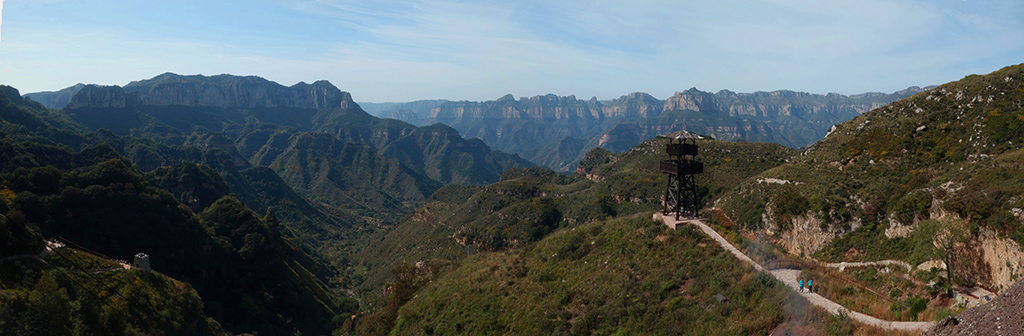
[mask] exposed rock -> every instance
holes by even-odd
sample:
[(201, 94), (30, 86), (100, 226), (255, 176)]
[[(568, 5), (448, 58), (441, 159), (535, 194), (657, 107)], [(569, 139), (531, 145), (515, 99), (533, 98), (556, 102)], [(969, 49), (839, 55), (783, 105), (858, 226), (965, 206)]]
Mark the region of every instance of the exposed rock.
[(810, 255), (825, 247), (834, 239), (840, 236), (843, 232), (831, 229), (828, 225), (823, 225), (823, 220), (816, 214), (792, 217), (792, 229), (781, 232), (781, 245), (787, 249), (789, 253), (796, 255)]
[(723, 90), (713, 94), (692, 88), (674, 95), (665, 101), (664, 110), (689, 110), (711, 112), (726, 112), (732, 116), (746, 116), (770, 118), (781, 116), (827, 115), (834, 116), (844, 115), (852, 117), (885, 105), (893, 101), (907, 97), (926, 90), (918, 87), (911, 87), (891, 94), (877, 93), (869, 93), (847, 96), (833, 93), (823, 95), (783, 90), (769, 92), (739, 93)]
[(899, 221), (894, 213), (889, 213), (888, 220), (889, 224), (885, 230), (885, 236), (890, 239), (900, 237), (908, 237), (913, 231), (916, 227), (916, 224), (914, 223), (905, 224)]
[(51, 91), (28, 93), (24, 96), (31, 98), (33, 100), (42, 104), (46, 107), (52, 109), (62, 109), (66, 107), (74, 95), (87, 85), (80, 83), (69, 87), (68, 87), (58, 91)]
[(757, 181), (759, 183), (780, 184), (785, 185), (783, 184), (788, 184), (792, 183), (796, 185), (799, 185), (804, 183), (802, 182), (794, 182), (787, 180), (780, 179), (774, 178), (758, 178)]
[[(516, 99), (510, 95), (486, 102), (446, 102), (432, 109), (429, 116), (419, 123), (425, 124), (440, 122), (453, 127), (467, 138), (479, 138), (495, 149), (522, 155), (533, 162), (561, 171), (571, 170), (584, 153), (596, 147), (603, 147), (614, 152), (627, 150), (643, 141), (668, 132), (684, 129), (728, 141), (742, 139), (759, 142), (774, 142), (791, 147), (806, 146), (822, 138), (830, 127), (876, 107), (886, 104), (909, 94), (820, 95), (789, 91), (739, 93), (723, 90), (717, 93), (709, 93), (692, 88), (663, 101), (644, 93), (632, 93), (609, 101), (581, 100), (573, 96), (560, 97), (553, 94)], [(566, 147), (564, 139), (578, 139)]]
[(166, 105), (194, 106), (233, 107), (251, 108), (260, 107), (285, 107), (319, 109), (340, 107), (346, 109), (357, 106), (349, 93), (341, 91), (330, 83), (323, 80), (309, 84), (301, 82), (290, 87), (281, 85), (256, 76), (248, 76), (244, 77), (224, 75), (206, 77), (201, 75), (185, 76), (170, 73), (166, 73), (151, 79), (131, 82), (123, 88), (125, 92), (137, 94), (144, 104), (161, 106)]
[(915, 268), (919, 271), (926, 271), (934, 269), (939, 269), (944, 270), (947, 268), (945, 262), (941, 260), (929, 260), (920, 264)]
[(695, 88), (691, 88), (683, 92), (677, 92), (671, 97), (667, 99), (664, 105), (664, 110), (682, 110), (705, 111), (719, 111), (719, 107), (715, 100), (715, 96), (710, 93), (701, 91)]
[(139, 101), (137, 95), (126, 93), (120, 86), (107, 86), (87, 85), (77, 92), (66, 106), (67, 109), (75, 109), (88, 107), (95, 108), (123, 108), (137, 105)]
[(1020, 278), (1024, 277), (1024, 252), (1015, 240), (1000, 237), (996, 232), (982, 228), (971, 246), (981, 254), (981, 261), (988, 267), (988, 282), (983, 284), (991, 288), (999, 289), (1008, 288)]
[(184, 76), (168, 73), (152, 79), (132, 82), (124, 87), (87, 85), (73, 95), (66, 108), (71, 109), (88, 107), (95, 108), (122, 108), (141, 104), (157, 106), (194, 106), (252, 108), (285, 107), (311, 109), (337, 108), (350, 109), (358, 106), (352, 99), (349, 93), (341, 91), (328, 82), (321, 80), (312, 84), (300, 83), (288, 87), (254, 76), (242, 77), (223, 75), (208, 77), (199, 75), (193, 76)]
[(593, 98), (587, 101), (581, 100), (572, 95), (564, 97), (560, 97), (552, 94), (530, 97), (523, 97), (517, 100), (511, 95), (506, 95), (494, 101), (480, 102), (461, 101), (457, 102), (446, 102), (431, 110), (429, 117), (442, 122), (463, 119), (557, 119), (561, 120), (578, 119), (600, 119), (622, 117), (653, 117), (661, 113), (663, 102), (645, 93), (637, 92), (603, 103)]

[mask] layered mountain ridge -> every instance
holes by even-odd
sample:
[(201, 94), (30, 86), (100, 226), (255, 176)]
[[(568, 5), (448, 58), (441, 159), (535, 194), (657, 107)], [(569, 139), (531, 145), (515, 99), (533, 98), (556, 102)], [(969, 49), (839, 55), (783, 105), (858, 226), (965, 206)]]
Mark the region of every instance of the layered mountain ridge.
[(643, 92), (635, 92), (607, 101), (600, 101), (595, 97), (588, 100), (577, 99), (574, 95), (560, 96), (552, 94), (515, 99), (511, 94), (492, 101), (476, 102), (467, 101), (445, 102), (430, 110), (429, 118), (444, 121), (469, 118), (477, 119), (524, 118), (547, 119), (603, 119), (625, 117), (655, 117), (663, 111), (688, 110), (699, 111), (726, 112), (730, 115), (742, 115), (769, 118), (788, 115), (828, 114), (859, 114), (925, 90), (915, 86), (889, 94), (877, 92), (849, 95), (833, 93), (819, 94), (782, 90), (768, 92), (740, 93), (722, 89), (716, 93), (701, 91), (695, 88), (676, 93), (663, 101)]
[(626, 150), (658, 135), (680, 129), (685, 129), (725, 140), (769, 141), (795, 148), (809, 145), (823, 137), (831, 126), (888, 103), (924, 91), (918, 86), (891, 93), (870, 93), (847, 95), (832, 93), (823, 95), (783, 90), (768, 92), (738, 93), (727, 90), (712, 93), (690, 88), (663, 100), (638, 91), (606, 102), (593, 98), (583, 101), (571, 95), (563, 97), (551, 94), (516, 99), (509, 94), (493, 101), (477, 102), (464, 101), (439, 103), (421, 123), (441, 122), (451, 126), (467, 137), (477, 137), (496, 149), (519, 154), (533, 162), (560, 171), (569, 171), (592, 148), (601, 147), (617, 152)]
[[(657, 135), (683, 128), (724, 140), (768, 141), (795, 148), (806, 146), (822, 138), (830, 127), (873, 109), (925, 90), (915, 86), (892, 93), (875, 92), (847, 95), (834, 93), (820, 94), (782, 90), (768, 92), (740, 93), (724, 90), (713, 93), (691, 88), (662, 100), (642, 92), (634, 92), (611, 100), (579, 99), (573, 95), (559, 96), (552, 94), (516, 98), (508, 94), (495, 100), (478, 102), (470, 101), (426, 100), (406, 103), (365, 103), (369, 112), (379, 117), (396, 119), (420, 126), (442, 123), (455, 129), (465, 138), (478, 138), (494, 149), (522, 156), (529, 161), (560, 171), (570, 171), (586, 152), (599, 146), (619, 153)], [(327, 82), (301, 83), (286, 87), (255, 76), (182, 76), (168, 73), (149, 79), (130, 83), (119, 91), (115, 88), (72, 87), (57, 92), (28, 94), (42, 101), (51, 101), (74, 90), (87, 92), (68, 104), (68, 108), (93, 107), (122, 107), (137, 104), (156, 106), (205, 106), (227, 108), (273, 108), (322, 109), (326, 107), (340, 107), (344, 111), (358, 106), (348, 93), (338, 90)]]
[[(88, 85), (81, 88), (70, 100), (65, 110), (73, 119), (93, 129), (107, 128), (124, 135), (130, 134), (178, 143), (192, 133), (222, 133), (230, 143), (219, 142), (219, 147), (232, 154), (238, 167), (245, 161), (272, 167), (296, 189), (308, 193), (322, 192), (315, 200), (331, 194), (325, 202), (348, 207), (363, 204), (405, 204), (409, 206), (428, 197), (441, 183), (485, 184), (496, 181), (505, 168), (533, 165), (523, 159), (492, 150), (482, 143), (464, 140), (455, 130), (443, 125), (420, 128), (400, 121), (376, 118), (364, 112), (348, 93), (340, 90), (327, 81), (317, 81), (312, 84), (300, 83), (288, 87), (254, 76), (184, 76), (166, 73), (147, 80), (136, 81), (122, 87)], [(334, 173), (289, 159), (298, 156), (304, 157), (312, 152)], [(355, 150), (369, 156), (361, 161), (353, 161), (337, 156)], [(358, 165), (367, 160), (380, 163), (380, 171), (370, 171)], [(341, 185), (346, 197), (336, 197)], [(413, 204), (395, 200), (414, 200)]]
[(140, 105), (159, 106), (215, 107), (230, 108), (271, 108), (278, 107), (315, 109), (340, 107), (344, 109), (357, 107), (349, 93), (341, 91), (330, 83), (323, 80), (308, 84), (303, 82), (287, 87), (256, 76), (243, 77), (222, 75), (208, 77), (199, 75), (187, 76), (166, 73), (147, 80), (134, 81), (123, 87), (117, 86), (108, 86), (86, 85), (69, 88), (75, 91), (66, 105), (68, 109), (136, 106)]

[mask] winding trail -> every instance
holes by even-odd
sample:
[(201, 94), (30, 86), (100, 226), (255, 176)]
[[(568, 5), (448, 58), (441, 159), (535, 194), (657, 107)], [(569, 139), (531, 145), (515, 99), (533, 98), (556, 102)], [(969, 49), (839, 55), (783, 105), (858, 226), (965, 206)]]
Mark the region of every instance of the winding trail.
[[(694, 224), (725, 249), (729, 251), (739, 259), (751, 265), (758, 271), (765, 271), (795, 291), (798, 291), (798, 277), (801, 271), (797, 269), (779, 269), (768, 271), (763, 267), (755, 262), (734, 246), (714, 230), (699, 220), (675, 220), (674, 217), (664, 216), (657, 211), (653, 216), (654, 220), (662, 222), (674, 230), (681, 224)], [(909, 331), (923, 331), (933, 326), (935, 322), (911, 322), (882, 320), (862, 313), (850, 310), (816, 293), (803, 293), (802, 295), (812, 304), (824, 309), (833, 315), (842, 312), (860, 323), (882, 328)]]

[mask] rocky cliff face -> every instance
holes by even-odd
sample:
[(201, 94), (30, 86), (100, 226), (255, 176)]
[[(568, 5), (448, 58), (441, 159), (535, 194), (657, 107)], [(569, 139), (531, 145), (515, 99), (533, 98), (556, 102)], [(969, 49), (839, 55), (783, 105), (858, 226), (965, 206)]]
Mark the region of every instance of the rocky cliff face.
[(524, 97), (517, 100), (512, 95), (506, 95), (494, 101), (480, 102), (473, 102), (465, 101), (444, 103), (431, 110), (429, 117), (438, 121), (464, 119), (559, 119), (563, 120), (576, 119), (595, 120), (620, 117), (642, 117), (655, 116), (661, 112), (663, 103), (659, 100), (645, 93), (634, 93), (603, 103), (594, 98), (586, 101), (578, 99), (573, 95), (562, 97), (551, 94), (542, 96)]
[(1011, 287), (1024, 273), (1024, 251), (1017, 242), (1000, 236), (994, 231), (982, 228), (970, 245), (976, 261), (972, 266), (971, 273), (977, 275), (979, 282), (990, 288), (1001, 290)]
[[(642, 92), (631, 93), (609, 101), (600, 101), (594, 98), (584, 101), (572, 96), (563, 97), (548, 95), (517, 99), (509, 95), (487, 102), (447, 102), (433, 108), (424, 123), (441, 122), (451, 126), (467, 137), (477, 137), (496, 149), (518, 154), (554, 169), (571, 169), (582, 155), (594, 147), (603, 147), (616, 152), (628, 149), (659, 134), (682, 130), (702, 133), (723, 140), (743, 139), (760, 142), (773, 142), (796, 148), (809, 145), (822, 138), (829, 128), (869, 110), (922, 91), (917, 86), (891, 94), (873, 93), (847, 96), (839, 94), (822, 95), (790, 91), (739, 93), (723, 90), (716, 93), (704, 92), (694, 88), (678, 93), (666, 100), (660, 100)], [(584, 145), (575, 153), (569, 153), (559, 142), (568, 137), (583, 140)]]
[(460, 101), (443, 103), (431, 110), (429, 117), (439, 120), (471, 119), (538, 119), (587, 119), (656, 117), (663, 111), (676, 111), (687, 110), (709, 112), (724, 112), (732, 116), (743, 116), (767, 118), (782, 116), (800, 116), (821, 114), (854, 116), (926, 90), (916, 86), (889, 94), (881, 93), (867, 93), (848, 96), (834, 93), (824, 95), (782, 90), (768, 92), (740, 93), (724, 90), (714, 93), (706, 92), (693, 88), (677, 93), (663, 101), (641, 92), (632, 93), (603, 103), (595, 98), (585, 101), (578, 99), (574, 96), (560, 97), (552, 94), (516, 99), (509, 94), (493, 101), (479, 102)]
[(24, 94), (25, 96), (30, 98), (33, 100), (42, 104), (46, 107), (52, 109), (61, 109), (65, 108), (76, 93), (87, 85), (79, 83), (73, 86), (57, 91), (37, 92)]
[(724, 112), (732, 116), (745, 116), (763, 118), (775, 118), (781, 116), (804, 116), (813, 115), (846, 116), (846, 119), (885, 105), (892, 102), (926, 90), (916, 86), (890, 94), (878, 93), (867, 93), (848, 96), (834, 93), (824, 95), (782, 90), (769, 92), (739, 93), (723, 90), (713, 94), (692, 88), (674, 95), (665, 101), (663, 110), (684, 110)]
[[(663, 102), (647, 93), (635, 92), (607, 102), (602, 105), (602, 109), (603, 115), (607, 118), (623, 117), (624, 118), (634, 118), (639, 117), (648, 118), (660, 115), (663, 110)], [(596, 98), (592, 98), (590, 102), (597, 103)]]
[(137, 105), (139, 100), (137, 95), (126, 93), (120, 86), (107, 86), (87, 85), (72, 97), (66, 107), (67, 109), (90, 108), (123, 108)]
[(169, 105), (186, 106), (203, 106), (244, 108), (265, 107), (282, 107), (318, 109), (341, 107), (345, 109), (357, 106), (349, 93), (341, 91), (330, 83), (323, 80), (309, 84), (301, 82), (290, 87), (286, 87), (259, 77), (253, 76), (242, 77), (225, 75), (207, 77), (199, 75), (186, 76), (167, 73), (147, 80), (131, 82), (123, 88), (125, 92), (138, 95), (144, 105), (165, 106)]
[(706, 111), (711, 111), (716, 109), (717, 105), (715, 101), (715, 96), (709, 93), (697, 90), (695, 87), (682, 92), (678, 92), (664, 102), (664, 109), (669, 110), (683, 110)]

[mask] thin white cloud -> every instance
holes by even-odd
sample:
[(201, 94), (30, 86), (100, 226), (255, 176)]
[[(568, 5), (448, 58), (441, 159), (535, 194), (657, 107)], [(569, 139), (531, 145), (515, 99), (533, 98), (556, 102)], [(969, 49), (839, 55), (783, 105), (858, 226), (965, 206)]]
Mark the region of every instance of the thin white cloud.
[(225, 44), (223, 36), (218, 41), (106, 29), (18, 29), (0, 50), (0, 77), (30, 82), (26, 90), (55, 89), (82, 81), (116, 85), (170, 71), (189, 74), (255, 74), (286, 84), (327, 78), (362, 101), (397, 101), (432, 98), (491, 100), (508, 92), (521, 97), (548, 93), (605, 99), (640, 90), (662, 98), (692, 86), (705, 90), (729, 89), (739, 91), (790, 89), (817, 92), (893, 91), (911, 85), (929, 85), (957, 79), (969, 72), (992, 71), (1024, 57), (1024, 25), (1012, 13), (1023, 7), (1008, 0), (1000, 11), (963, 6), (959, 1), (926, 0), (897, 2), (878, 0), (842, 1), (779, 0), (657, 1), (550, 1), (474, 2), (435, 0), (392, 0), (388, 1), (310, 0), (279, 3), (289, 12), (326, 30), (299, 33), (318, 36), (315, 42), (297, 37), (291, 46), (269, 39), (262, 44)]
[(3, 0), (0, 0), (0, 41), (2, 41), (2, 20), (3, 14), (2, 16), (3, 8)]

